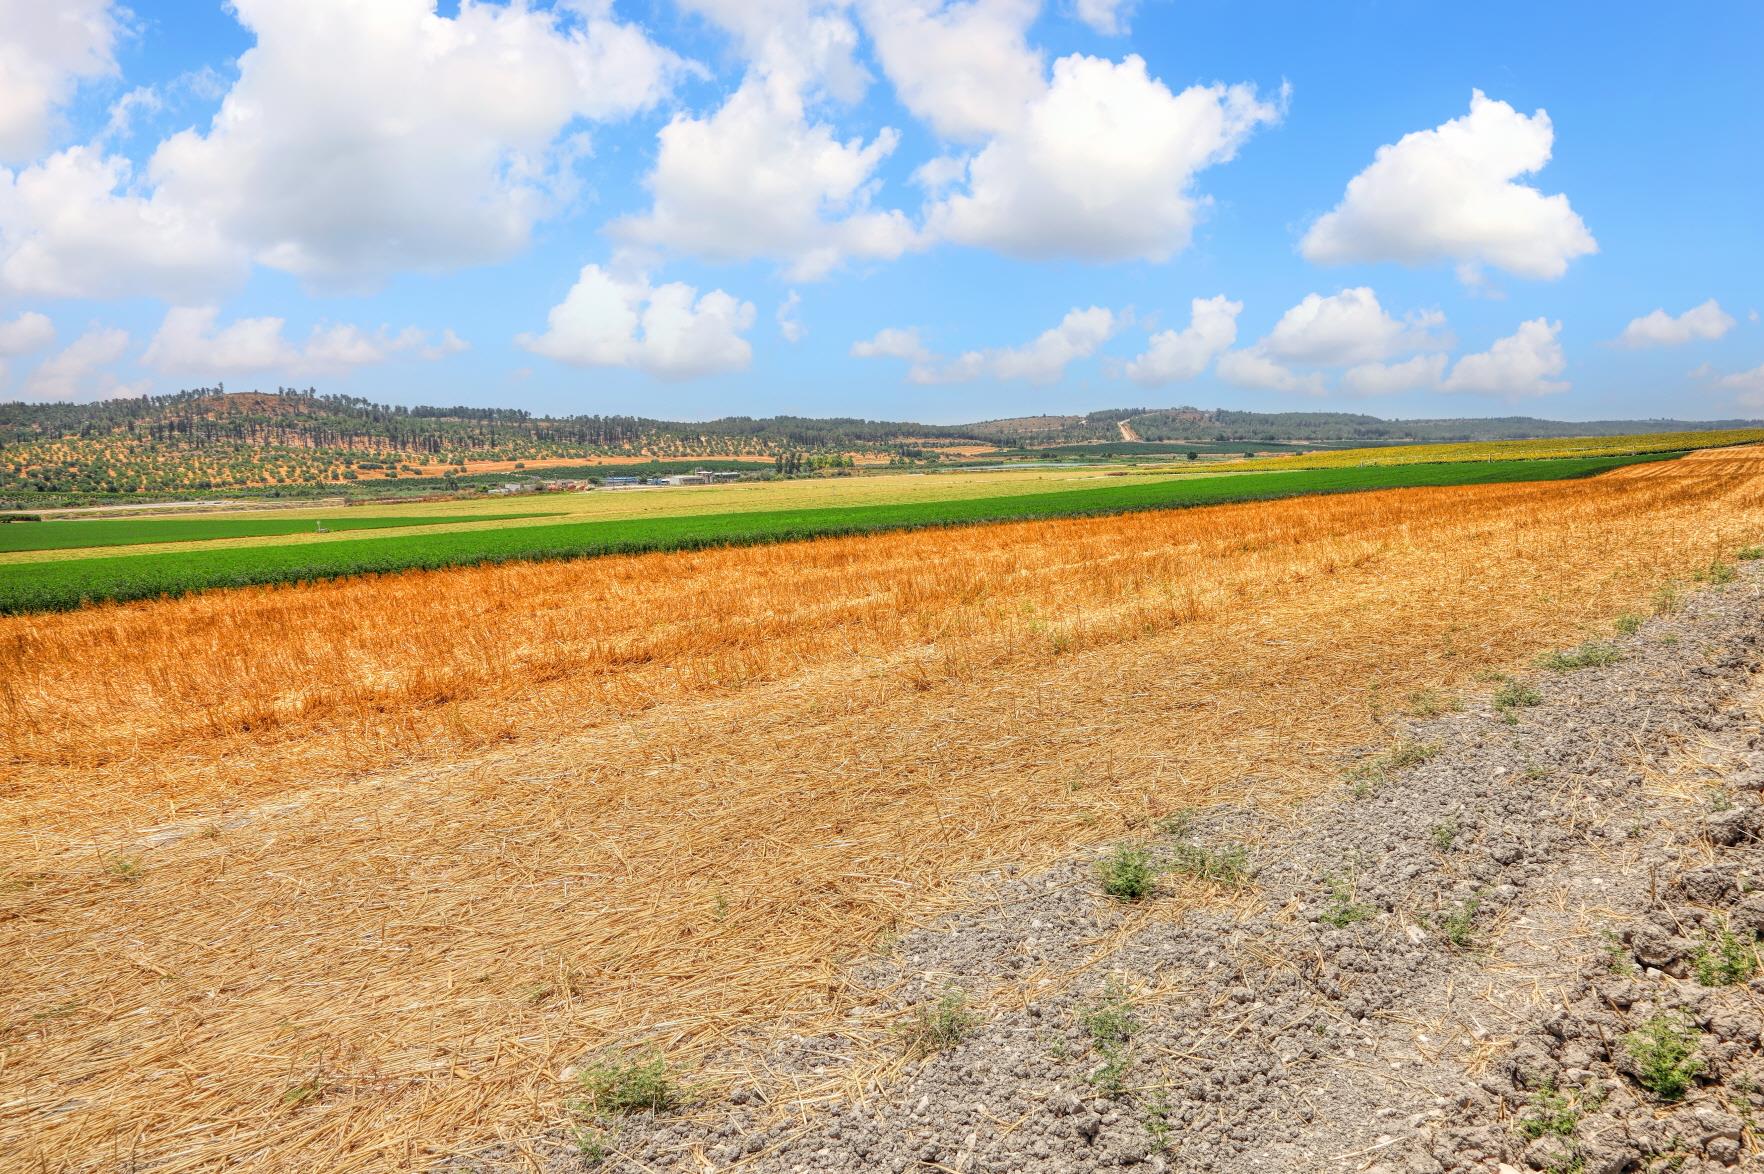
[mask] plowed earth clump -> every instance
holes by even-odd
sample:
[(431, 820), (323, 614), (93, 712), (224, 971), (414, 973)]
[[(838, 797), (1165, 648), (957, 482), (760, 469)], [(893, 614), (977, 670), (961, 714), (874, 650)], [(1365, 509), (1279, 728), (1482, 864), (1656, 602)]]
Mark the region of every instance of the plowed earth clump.
[[(1764, 654), (1764, 578), (1752, 563), (1734, 583), (1706, 589), (1615, 643), (1612, 664), (1538, 674), (1490, 704), (1411, 724), (1395, 745), (1352, 765), (1337, 793), (1280, 822), (1228, 805), (1166, 821), (1141, 847), (1160, 873), (1153, 891), (1135, 902), (1102, 894), (1099, 851), (1035, 875), (993, 874), (968, 911), (903, 937), (886, 959), (860, 968), (853, 981), (870, 993), (839, 1032), (733, 1048), (706, 1067), (684, 1113), (598, 1117), (587, 1109), (551, 1135), (464, 1164), (476, 1170), (542, 1161), (558, 1171), (598, 1163), (617, 1170), (1083, 1171), (1116, 1167), (1230, 1172), (1546, 1170), (1557, 1174), (1759, 1169), (1764, 1089), (1764, 988), (1755, 936), (1764, 932), (1764, 736), (1757, 674)], [(912, 1059), (913, 1018), (959, 1007), (952, 1044)], [(792, 1093), (837, 1077), (845, 1090), (811, 1105)], [(879, 1068), (871, 1058), (892, 1031), (899, 1062)]]

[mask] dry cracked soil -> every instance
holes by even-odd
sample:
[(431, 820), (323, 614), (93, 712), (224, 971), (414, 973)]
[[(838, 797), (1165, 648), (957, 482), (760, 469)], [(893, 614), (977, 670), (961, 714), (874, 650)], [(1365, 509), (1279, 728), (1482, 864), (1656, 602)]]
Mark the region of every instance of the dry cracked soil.
[[(726, 1068), (759, 1075), (695, 1093), (673, 1111), (612, 1113), (606, 1088), (551, 1134), (456, 1164), (458, 1169), (647, 1170), (1063, 1172), (1114, 1168), (1222, 1172), (1374, 1171), (1386, 1174), (1547, 1171), (1557, 1174), (1764, 1169), (1764, 985), (1756, 939), (1764, 933), (1764, 679), (1764, 568), (1753, 562), (1630, 632), (1520, 680), (1491, 683), (1491, 699), (1405, 722), (1399, 738), (1352, 763), (1340, 788), (1294, 816), (1228, 807), (1176, 816), (1150, 837), (1033, 874), (984, 877), (965, 912), (909, 934), (850, 976), (866, 992), (841, 1032), (758, 1041)], [(1111, 899), (1100, 890), (1111, 866), (1129, 886), (1143, 864), (1153, 889), (1139, 900)], [(842, 1078), (844, 1092), (806, 1104), (791, 1090)], [(897, 1059), (877, 1068), (878, 1039)]]

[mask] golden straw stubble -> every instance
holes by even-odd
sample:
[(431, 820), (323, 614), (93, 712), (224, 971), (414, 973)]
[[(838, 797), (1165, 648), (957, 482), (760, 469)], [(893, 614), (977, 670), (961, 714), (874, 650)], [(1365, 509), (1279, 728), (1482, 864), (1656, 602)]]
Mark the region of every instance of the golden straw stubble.
[(1756, 450), (1723, 450), (1581, 482), (1413, 490), (737, 549), (403, 575), (0, 620), (0, 1006), (5, 1018), (0, 1165), (17, 1169), (208, 1168), (227, 1161), (288, 1170), (392, 1170), (532, 1127), (561, 1112), (560, 1070), (608, 1041), (648, 1041), (688, 1066), (736, 1027), (840, 1012), (839, 966), (887, 927), (946, 908), (976, 871), (1011, 861), (1034, 866), (1183, 806), (1230, 798), (1280, 807), (1332, 784), (1341, 752), (1381, 737), (1380, 716), (1420, 686), (1474, 692), (1481, 676), (1602, 631), (1618, 611), (1641, 608), (1659, 585), (1764, 537), (1764, 460)]

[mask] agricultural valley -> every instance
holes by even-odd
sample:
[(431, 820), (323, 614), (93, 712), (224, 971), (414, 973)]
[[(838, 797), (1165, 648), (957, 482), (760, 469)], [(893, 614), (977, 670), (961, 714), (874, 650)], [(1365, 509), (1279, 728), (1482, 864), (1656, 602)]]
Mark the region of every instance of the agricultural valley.
[(1135, 0), (0, 0), (0, 1174), (1764, 1174), (1764, 4)]
[[(1324, 1151), (1384, 1153), (1417, 1169), (1482, 1169), (1463, 1157), (1679, 1153), (1679, 1136), (1637, 1127), (1682, 1097), (1699, 1130), (1764, 1109), (1752, 1008), (1721, 993), (1756, 972), (1746, 846), (1764, 818), (1752, 796), (1763, 540), (1764, 434), (1737, 430), (1345, 449), (1291, 440), (1280, 455), (1070, 460), (972, 470), (826, 469), (718, 484), (447, 492), (362, 504), (109, 502), (0, 526), (0, 656), (4, 656), (6, 1081), (15, 1092), (0, 1140), (30, 1168), (76, 1153), (100, 1169), (123, 1144), (151, 1169), (451, 1169), (960, 1168), (1323, 1169)], [(1622, 1032), (1677, 1031), (1696, 1093), (1649, 1099)], [(1586, 1009), (1608, 1038), (1568, 1059), (1541, 1004), (1604, 990), (1632, 965), (1648, 974)], [(1663, 945), (1634, 863), (1682, 899)], [(1546, 965), (1525, 999), (1503, 975), (1511, 966)], [(1355, 1080), (1364, 1055), (1416, 1078)], [(1350, 1099), (1354, 1113), (1318, 1113), (1318, 1095)], [(1530, 1126), (1573, 1117), (1592, 1132)], [(1533, 963), (1540, 924), (1556, 946)]]

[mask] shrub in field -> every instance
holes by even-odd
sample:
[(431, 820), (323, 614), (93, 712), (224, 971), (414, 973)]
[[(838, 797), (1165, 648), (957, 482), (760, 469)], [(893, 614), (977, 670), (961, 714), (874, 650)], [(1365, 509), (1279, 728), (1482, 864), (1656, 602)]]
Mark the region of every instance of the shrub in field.
[(1138, 1030), (1139, 1025), (1132, 1013), (1129, 995), (1124, 985), (1117, 979), (1112, 978), (1106, 981), (1102, 999), (1081, 1013), (1080, 1022), (1096, 1046), (1125, 1044)]
[(965, 995), (958, 989), (950, 988), (935, 1002), (918, 1006), (903, 1031), (906, 1055), (913, 1059), (921, 1059), (948, 1049), (963, 1041), (978, 1027), (979, 1018), (968, 1009)]
[(1695, 1026), (1683, 1017), (1663, 1013), (1653, 1017), (1622, 1039), (1623, 1047), (1634, 1062), (1636, 1080), (1644, 1088), (1662, 1101), (1675, 1101), (1682, 1098), (1706, 1065), (1698, 1053), (1699, 1034)]
[(1737, 579), (1738, 571), (1734, 564), (1715, 559), (1705, 568), (1693, 573), (1693, 579), (1698, 582), (1716, 586), (1729, 584)]
[(641, 1112), (663, 1112), (677, 1107), (684, 1102), (684, 1091), (669, 1073), (665, 1060), (657, 1056), (637, 1061), (621, 1056), (608, 1056), (583, 1071), (578, 1078), (580, 1097), (573, 1104), (577, 1111), (603, 1116), (626, 1115)]
[(1710, 939), (1700, 947), (1694, 959), (1693, 966), (1697, 980), (1704, 986), (1727, 986), (1746, 982), (1758, 970), (1757, 941), (1749, 935), (1743, 937), (1734, 933), (1730, 927), (1723, 925), (1718, 927)]
[(1534, 1140), (1546, 1136), (1571, 1137), (1578, 1126), (1581, 1114), (1577, 1105), (1553, 1087), (1546, 1087), (1533, 1094), (1526, 1111), (1519, 1119), (1518, 1128), (1522, 1136)]
[(1571, 649), (1546, 654), (1539, 659), (1539, 666), (1556, 671), (1571, 671), (1589, 667), (1603, 667), (1616, 663), (1623, 656), (1617, 647), (1605, 641), (1590, 641)]
[(1233, 887), (1243, 885), (1248, 879), (1250, 871), (1247, 852), (1243, 845), (1230, 845), (1223, 848), (1211, 850), (1195, 845), (1183, 843), (1174, 847), (1171, 867), (1176, 871), (1206, 882)]
[(1137, 847), (1122, 846), (1117, 848), (1097, 866), (1098, 877), (1104, 892), (1110, 896), (1125, 901), (1136, 901), (1150, 894), (1155, 886), (1159, 869), (1147, 850)]
[(1320, 918), (1327, 925), (1339, 929), (1371, 917), (1374, 911), (1370, 907), (1357, 902), (1352, 884), (1332, 877), (1327, 883), (1330, 891), (1330, 899)]
[(1541, 705), (1543, 700), (1540, 692), (1512, 678), (1506, 678), (1497, 688), (1492, 699), (1497, 710), (1507, 713), (1516, 708), (1526, 708)]
[(1480, 903), (1477, 899), (1473, 898), (1458, 906), (1449, 914), (1441, 919), (1439, 927), (1443, 936), (1451, 945), (1460, 949), (1468, 948), (1472, 943), (1472, 931)]

